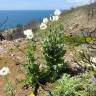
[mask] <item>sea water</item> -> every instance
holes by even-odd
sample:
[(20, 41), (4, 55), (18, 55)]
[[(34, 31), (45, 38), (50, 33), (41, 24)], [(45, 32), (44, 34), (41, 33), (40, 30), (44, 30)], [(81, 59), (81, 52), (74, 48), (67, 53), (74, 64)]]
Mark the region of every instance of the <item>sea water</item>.
[(7, 21), (1, 28), (2, 30), (5, 26), (6, 29), (10, 28), (14, 28), (15, 27), (19, 24), (22, 25), (26, 25), (26, 24), (31, 22), (32, 21), (37, 21), (41, 22), (43, 18), (51, 16), (54, 12), (54, 10), (13, 10), (15, 11), (11, 10), (0, 10), (0, 26), (3, 22), (4, 24), (4, 22), (8, 16), (8, 20)]

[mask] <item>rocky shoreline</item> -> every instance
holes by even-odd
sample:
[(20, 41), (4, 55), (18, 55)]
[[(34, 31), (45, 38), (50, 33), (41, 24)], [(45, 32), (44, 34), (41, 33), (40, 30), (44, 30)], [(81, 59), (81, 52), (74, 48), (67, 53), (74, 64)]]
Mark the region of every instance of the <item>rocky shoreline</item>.
[[(15, 28), (11, 28), (7, 30), (4, 30), (0, 32), (2, 34), (0, 35), (1, 37), (3, 36), (3, 37), (5, 40), (8, 40), (11, 41), (16, 39), (19, 39), (19, 38), (25, 38), (23, 31), (27, 29), (32, 29), (35, 32), (39, 27), (40, 26), (40, 22), (34, 21), (30, 23), (23, 26), (22, 25), (18, 25)], [(2, 36), (1, 35), (2, 35)]]

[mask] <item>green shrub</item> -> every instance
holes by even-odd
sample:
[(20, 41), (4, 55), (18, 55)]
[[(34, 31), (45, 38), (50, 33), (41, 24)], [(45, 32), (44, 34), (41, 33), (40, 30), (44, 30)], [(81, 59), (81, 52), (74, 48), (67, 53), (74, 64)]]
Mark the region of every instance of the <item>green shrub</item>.
[(72, 44), (77, 45), (85, 43), (85, 39), (83, 37), (77, 36), (70, 36), (72, 37), (68, 36), (64, 36), (64, 43), (67, 44)]
[[(33, 87), (31, 88), (34, 89), (34, 92), (37, 91), (39, 84), (38, 86), (39, 78), (39, 65), (35, 63), (35, 59), (34, 55), (35, 47), (34, 45), (30, 45), (27, 52), (27, 57), (29, 61), (29, 63), (24, 65), (25, 68), (27, 72), (26, 75), (26, 79), (24, 81), (25, 85)], [(37, 89), (36, 90), (36, 88), (37, 88)]]
[(70, 77), (70, 75), (64, 74), (62, 78), (54, 83), (53, 88), (53, 93), (52, 91), (53, 96), (96, 96), (96, 81), (95, 84), (92, 80), (92, 75), (89, 73), (84, 73), (86, 74), (82, 74), (78, 76)]
[(44, 50), (44, 55), (47, 63), (45, 64), (47, 64), (51, 79), (52, 80), (54, 81), (55, 80), (60, 76), (60, 72), (62, 69), (65, 70), (62, 68), (66, 68), (66, 64), (64, 62), (64, 55), (66, 51), (65, 52), (64, 48), (62, 41), (62, 38), (56, 33), (58, 32), (52, 32), (54, 33), (50, 33), (50, 35), (47, 35), (49, 36), (45, 39), (43, 48)]
[[(36, 88), (39, 88), (40, 85), (42, 88), (42, 85), (49, 81), (51, 78), (51, 80), (55, 80), (59, 75), (59, 73), (61, 70), (62, 68), (63, 70), (63, 64), (65, 69), (64, 61), (63, 57), (65, 53), (65, 50), (64, 50), (61, 38), (60, 39), (57, 35), (49, 34), (51, 33), (51, 29), (50, 30), (46, 30), (46, 31), (50, 31), (50, 33), (48, 33), (44, 31), (44, 33), (40, 35), (43, 39), (43, 35), (45, 35), (46, 38), (47, 36), (49, 37), (45, 40), (43, 48), (44, 48), (44, 55), (47, 62), (47, 66), (46, 68), (42, 68), (40, 69), (38, 64), (36, 62), (34, 55), (34, 51), (37, 51), (33, 49), (35, 48), (33, 44), (33, 46), (29, 46), (28, 53), (27, 51), (27, 55), (29, 62), (30, 63), (23, 66), (26, 68), (27, 73), (25, 81), (24, 80), (25, 85), (32, 86), (32, 88), (35, 88), (34, 92), (34, 93), (36, 93), (35, 91), (37, 90)], [(59, 27), (61, 28), (58, 29), (58, 25), (56, 28), (57, 29), (60, 30), (63, 30), (63, 27), (60, 25)], [(53, 27), (52, 30), (54, 30), (55, 33), (55, 29)], [(52, 51), (52, 55), (51, 53)]]
[(49, 74), (46, 68), (44, 68), (40, 69), (38, 63), (37, 65), (34, 55), (35, 50), (36, 52), (35, 47), (34, 45), (31, 46), (29, 46), (27, 53), (27, 58), (28, 56), (29, 63), (24, 65), (24, 66), (26, 70), (26, 76), (25, 80), (23, 80), (24, 85), (29, 86), (27, 87), (31, 86), (33, 88), (31, 89), (35, 91), (34, 92), (35, 96), (37, 93), (37, 89), (38, 91), (39, 86), (43, 87), (43, 85), (47, 82), (49, 77), (48, 78)]

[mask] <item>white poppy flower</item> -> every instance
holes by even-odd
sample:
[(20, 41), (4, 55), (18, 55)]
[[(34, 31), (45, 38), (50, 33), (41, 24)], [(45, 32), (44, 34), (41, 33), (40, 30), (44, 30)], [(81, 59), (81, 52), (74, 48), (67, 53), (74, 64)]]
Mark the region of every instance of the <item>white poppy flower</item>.
[(91, 64), (94, 69), (96, 69), (96, 66), (93, 64)]
[(61, 13), (61, 11), (57, 9), (56, 9), (54, 13), (55, 16), (59, 16)]
[(50, 21), (58, 21), (59, 20), (59, 16), (51, 16), (50, 19)]
[(55, 16), (55, 21), (58, 21), (59, 20), (59, 16)]
[(91, 57), (90, 60), (94, 63), (96, 63), (96, 57)]
[(43, 21), (44, 24), (47, 24), (48, 22), (48, 18), (44, 18)]
[(25, 34), (23, 35), (27, 35), (27, 33), (31, 30), (28, 29), (26, 31), (25, 29), (23, 33)]
[(28, 30), (24, 30), (24, 36), (25, 34), (27, 39), (32, 39), (33, 37), (33, 33), (31, 29), (26, 29)]
[(47, 27), (48, 26), (44, 23), (41, 23), (40, 28), (42, 30), (46, 29)]
[(33, 35), (31, 33), (30, 35), (26, 35), (27, 39), (33, 39)]
[(7, 67), (3, 67), (0, 71), (0, 75), (3, 76), (5, 76), (10, 73), (9, 68)]

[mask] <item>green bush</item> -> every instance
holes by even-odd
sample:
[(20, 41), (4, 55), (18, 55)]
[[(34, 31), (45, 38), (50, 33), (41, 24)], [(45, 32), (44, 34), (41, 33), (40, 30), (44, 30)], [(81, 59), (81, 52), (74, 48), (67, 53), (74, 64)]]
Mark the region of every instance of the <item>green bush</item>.
[(35, 47), (34, 45), (30, 45), (27, 52), (27, 57), (29, 61), (29, 63), (24, 65), (24, 69), (25, 68), (27, 73), (26, 74), (26, 79), (24, 80), (24, 84), (27, 86), (31, 86), (32, 88), (33, 90), (34, 88), (34, 92), (36, 95), (35, 90), (36, 92), (39, 86), (38, 84), (39, 80), (39, 65), (35, 63), (35, 59), (34, 55)]
[[(25, 81), (24, 80), (25, 85), (32, 86), (32, 88), (36, 88), (34, 89), (34, 93), (36, 93), (35, 90), (36, 92), (37, 88), (39, 88), (40, 85), (42, 88), (42, 85), (49, 81), (51, 79), (52, 81), (56, 79), (59, 75), (59, 73), (63, 68), (63, 64), (65, 69), (66, 64), (65, 66), (64, 64), (64, 60), (63, 57), (65, 53), (65, 50), (64, 50), (61, 38), (58, 38), (60, 37), (56, 35), (58, 34), (49, 34), (51, 33), (51, 29), (50, 28), (50, 33), (47, 34), (44, 30), (45, 33), (42, 34), (46, 36), (45, 37), (49, 36), (48, 37), (44, 42), (44, 47), (43, 45), (44, 51), (44, 55), (47, 62), (47, 64), (46, 68), (42, 68), (40, 69), (38, 64), (36, 64), (36, 61), (34, 55), (34, 51), (36, 51), (34, 45), (33, 46), (29, 46), (28, 53), (27, 51), (27, 55), (29, 62), (30, 63), (23, 66), (26, 68), (27, 73)], [(63, 28), (60, 24), (59, 28), (60, 26), (60, 29), (57, 28), (58, 30), (62, 30)], [(55, 29), (53, 29), (54, 31), (55, 33)]]
[(49, 36), (45, 39), (43, 48), (44, 50), (44, 55), (47, 63), (45, 64), (47, 64), (51, 79), (52, 80), (54, 81), (55, 80), (60, 76), (60, 72), (63, 68), (63, 71), (65, 67), (66, 69), (66, 64), (64, 62), (64, 55), (66, 51), (65, 52), (64, 47), (62, 42), (62, 38), (55, 32), (56, 33), (52, 32), (54, 33), (50, 33), (50, 35), (47, 35)]
[(53, 93), (52, 91), (53, 96), (96, 96), (96, 81), (95, 84), (92, 80), (92, 75), (89, 73), (84, 73), (86, 74), (82, 74), (78, 76), (70, 77), (70, 75), (64, 74), (62, 78), (54, 83), (53, 88)]
[(37, 91), (40, 85), (42, 87), (48, 80), (49, 76), (48, 78), (49, 75), (48, 72), (46, 68), (42, 68), (42, 70), (40, 69), (38, 63), (37, 65), (34, 55), (35, 50), (36, 52), (35, 47), (34, 45), (31, 46), (29, 46), (27, 53), (27, 57), (29, 61), (29, 63), (28, 64), (24, 64), (24, 68), (26, 69), (26, 76), (25, 80), (23, 80), (24, 85), (29, 87), (30, 86), (33, 88), (31, 89), (35, 91), (34, 92), (35, 96), (37, 93)]

